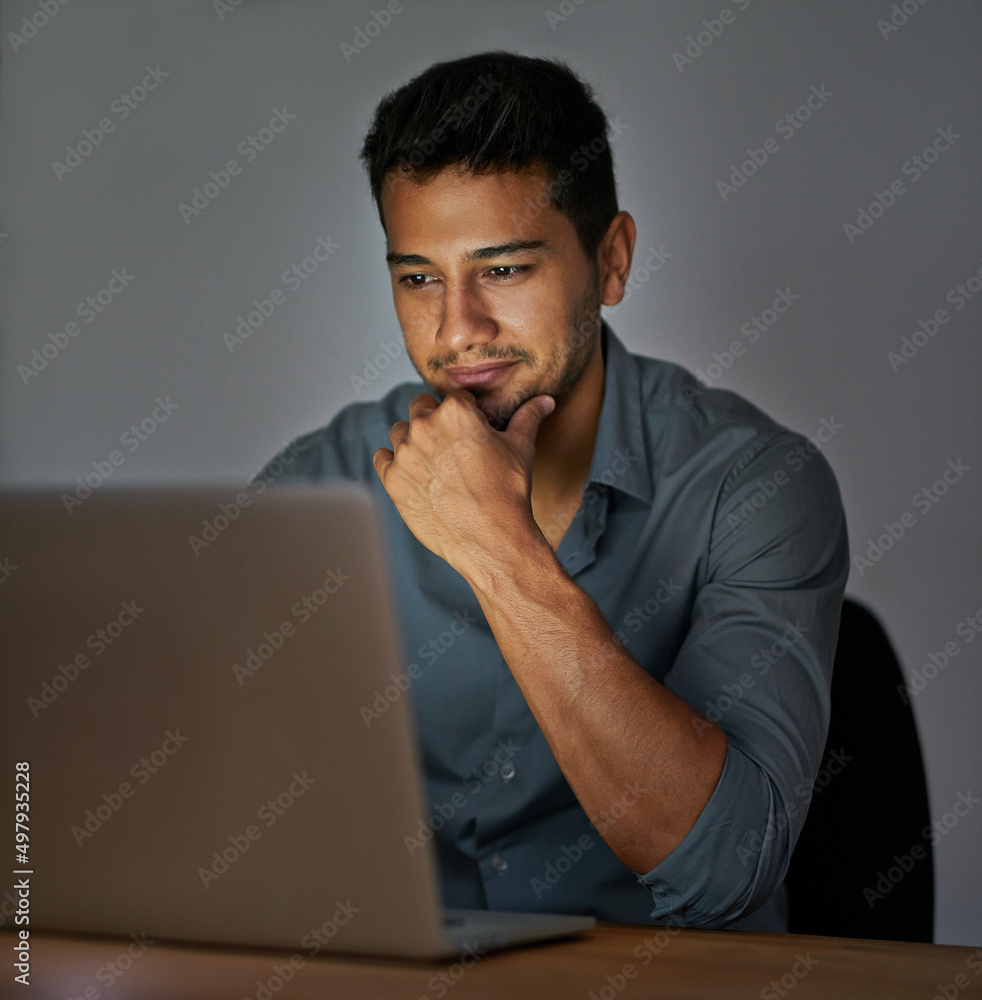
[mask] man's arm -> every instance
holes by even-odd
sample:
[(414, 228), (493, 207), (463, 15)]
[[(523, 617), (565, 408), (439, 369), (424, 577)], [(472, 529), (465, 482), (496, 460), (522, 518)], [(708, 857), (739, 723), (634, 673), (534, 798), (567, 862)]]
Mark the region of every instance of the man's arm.
[[(670, 664), (643, 663), (663, 681), (659, 688), (703, 712), (725, 732), (728, 746), (721, 776), (709, 801), (680, 845), (663, 861), (638, 879), (653, 895), (655, 921), (683, 919), (693, 926), (720, 927), (762, 905), (779, 885), (804, 818), (825, 745), (832, 661), (841, 599), (850, 562), (839, 491), (827, 463), (797, 435), (775, 430), (751, 437), (712, 474), (717, 494), (693, 520), (677, 519), (672, 532), (698, 562), (697, 590), (686, 635)], [(427, 445), (418, 456), (397, 446), (408, 426), (391, 427), (417, 390), (408, 387), (398, 398), (387, 399), (386, 411), (368, 433), (369, 404), (353, 404), (327, 428), (294, 442), (260, 472), (262, 480), (347, 476), (382, 485), (404, 497), (399, 511), (450, 565), (462, 565), (451, 542), (475, 535), (474, 552), (488, 552), (491, 584), (512, 592), (519, 614), (532, 623), (520, 633), (532, 636), (533, 654), (569, 644), (595, 607), (577, 587), (569, 604), (559, 599), (572, 582), (563, 574), (555, 593), (563, 624), (546, 626), (556, 612), (535, 607), (550, 588), (534, 583), (537, 540), (525, 549), (516, 571), (499, 558), (505, 550), (494, 546), (517, 512), (527, 516), (525, 493), (501, 489), (506, 478), (517, 475), (526, 487), (522, 448), (498, 456), (500, 478), (480, 475), (461, 508), (454, 504), (454, 533), (436, 518), (444, 502), (428, 490), (418, 495), (423, 514), (417, 519), (415, 474), (401, 480), (418, 463), (433, 464), (447, 484), (474, 460), (463, 461), (461, 454), (501, 438), (485, 426), (463, 448), (449, 449), (443, 460)], [(636, 785), (609, 778), (614, 805), (588, 814), (601, 836), (614, 836), (631, 820), (626, 811), (660, 773), (651, 761)], [(601, 731), (603, 740), (620, 735), (622, 710), (612, 701)], [(392, 451), (372, 451), (387, 427), (406, 469), (390, 469)], [(692, 711), (692, 733), (713, 740), (718, 726)], [(609, 636), (587, 660), (597, 677), (614, 640)], [(570, 675), (572, 659), (552, 657), (547, 679)], [(524, 418), (517, 413), (508, 430), (519, 429)], [(426, 433), (413, 434), (418, 448), (426, 443)], [(547, 567), (556, 558), (543, 548)], [(655, 826), (644, 832), (650, 844)]]
[[(672, 852), (692, 827), (714, 791), (728, 750), (723, 732), (645, 672), (619, 644), (592, 599), (568, 577), (533, 519), (530, 500), (531, 466), (537, 427), (548, 411), (541, 396), (528, 401), (514, 414), (506, 432), (492, 431), (468, 392), (449, 393), (440, 407), (431, 396), (418, 396), (410, 406), (410, 422), (397, 422), (390, 435), (395, 451), (380, 449), (373, 460), (377, 473), (410, 529), (423, 544), (449, 562), (471, 584), (501, 650), (557, 760), (588, 816), (620, 815), (616, 823), (603, 823), (601, 833), (625, 866), (646, 873)], [(623, 808), (627, 788), (634, 789), (628, 809)]]
[(498, 548), (493, 563), (470, 565), (464, 575), (475, 592), (502, 653), (579, 802), (612, 850), (629, 869), (642, 874), (655, 867), (682, 842), (711, 797), (723, 768), (728, 746), (723, 731), (649, 675), (619, 643), (593, 600), (568, 577), (546, 539), (530, 532), (528, 537), (509, 548)]

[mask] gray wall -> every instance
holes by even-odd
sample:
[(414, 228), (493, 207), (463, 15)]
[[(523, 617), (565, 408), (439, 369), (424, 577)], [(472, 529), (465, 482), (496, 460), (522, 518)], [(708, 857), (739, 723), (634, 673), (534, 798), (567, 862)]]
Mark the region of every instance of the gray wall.
[[(350, 378), (400, 333), (387, 291), (382, 239), (355, 154), (377, 98), (432, 62), (493, 47), (564, 57), (592, 81), (605, 108), (623, 124), (614, 146), (621, 200), (639, 222), (636, 289), (607, 319), (632, 349), (700, 369), (713, 384), (739, 390), (783, 422), (810, 435), (835, 425), (823, 447), (842, 484), (856, 557), (894, 521), (908, 526), (876, 562), (854, 568), (848, 591), (878, 609), (908, 671), (928, 667), (929, 680), (913, 701), (926, 752), (933, 815), (941, 822), (962, 793), (982, 794), (979, 725), (982, 647), (965, 620), (982, 612), (978, 511), (982, 497), (977, 348), (982, 300), (947, 296), (982, 267), (979, 124), (982, 11), (977, 4), (934, 0), (885, 36), (878, 23), (897, 7), (886, 0), (800, 4), (731, 0), (717, 36), (687, 64), (675, 59), (725, 2), (673, 3), (405, 1), (363, 49), (345, 52), (371, 18), (372, 3), (245, 2), (221, 12), (207, 0), (144, 3), (74, 0), (45, 24), (37, 0), (6, 0), (3, 4), (0, 406), (0, 477), (5, 481), (71, 481), (120, 451), (112, 481), (247, 478), (277, 447), (357, 398), (372, 398), (413, 373), (403, 355), (359, 394)], [(937, 940), (965, 944), (982, 942), (981, 808), (946, 829), (937, 849)], [(284, 298), (261, 328), (230, 353), (222, 334), (277, 286)], [(197, 215), (182, 218), (179, 207), (234, 157), (242, 169)], [(283, 107), (293, 118), (250, 163), (236, 149)], [(282, 273), (309, 255), (320, 237), (339, 246), (294, 292)], [(740, 329), (771, 304), (779, 288), (797, 296), (791, 309), (754, 340)], [(134, 277), (87, 323), (75, 306), (106, 287), (114, 268)], [(716, 186), (770, 137), (773, 153), (731, 194)], [(106, 118), (113, 127), (69, 173), (52, 167)], [(904, 187), (858, 236), (843, 229), (896, 180)], [(957, 135), (916, 180), (906, 165), (939, 137), (939, 128)], [(812, 93), (816, 108), (798, 128), (778, 124)], [(916, 331), (941, 308), (949, 317), (930, 338)], [(162, 423), (153, 419), (157, 396), (177, 405)], [(40, 372), (24, 374), (46, 343), (51, 357)], [(650, 248), (664, 253), (661, 269), (643, 270)], [(725, 369), (718, 360), (735, 340), (743, 349)], [(159, 65), (157, 89), (132, 92)], [(127, 430), (147, 418), (153, 431), (142, 440)], [(43, 25), (18, 42), (25, 16)], [(907, 338), (909, 359), (891, 364)], [(948, 665), (929, 666), (947, 646)]]

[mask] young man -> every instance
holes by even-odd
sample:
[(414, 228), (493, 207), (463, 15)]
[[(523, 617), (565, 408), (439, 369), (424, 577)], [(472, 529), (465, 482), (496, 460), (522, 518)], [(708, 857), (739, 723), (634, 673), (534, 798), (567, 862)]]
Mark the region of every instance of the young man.
[(782, 880), (824, 749), (831, 669), (848, 561), (845, 524), (835, 479), (816, 448), (729, 392), (706, 389), (679, 366), (629, 354), (599, 314), (622, 299), (636, 237), (633, 219), (617, 207), (607, 121), (586, 87), (562, 64), (493, 52), (434, 66), (381, 102), (362, 150), (386, 238), (395, 307), (411, 361), (425, 384), (402, 384), (377, 402), (348, 405), (327, 427), (298, 439), (289, 474), (315, 480), (344, 475), (370, 484), (384, 511), (408, 661), (416, 665), (411, 693), (423, 753), (447, 906), (594, 913), (603, 920), (783, 929)]

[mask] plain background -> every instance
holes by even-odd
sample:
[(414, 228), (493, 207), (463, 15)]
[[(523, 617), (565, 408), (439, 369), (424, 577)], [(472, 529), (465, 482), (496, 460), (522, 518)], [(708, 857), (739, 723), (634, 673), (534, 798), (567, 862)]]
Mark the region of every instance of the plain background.
[[(631, 350), (680, 362), (808, 435), (842, 425), (822, 446), (841, 483), (856, 558), (907, 512), (905, 534), (866, 567), (855, 562), (848, 590), (879, 613), (909, 674), (929, 678), (913, 701), (925, 751), (933, 815), (945, 830), (936, 849), (938, 942), (982, 943), (982, 808), (955, 819), (957, 797), (981, 794), (982, 642), (964, 621), (981, 612), (978, 345), (982, 295), (955, 309), (947, 295), (982, 267), (980, 106), (982, 7), (966, 2), (880, 2), (784, 3), (722, 3), (403, 1), (382, 28), (368, 3), (245, 2), (221, 10), (207, 0), (142, 3), (74, 0), (45, 23), (37, 1), (3, 3), (0, 408), (0, 479), (70, 483), (121, 450), (113, 481), (233, 479), (244, 483), (286, 440), (326, 422), (346, 403), (375, 397), (414, 374), (403, 353), (376, 377), (370, 365), (384, 344), (401, 343), (383, 260), (385, 246), (356, 155), (377, 99), (433, 62), (493, 48), (564, 58), (589, 81), (620, 132), (613, 146), (621, 204), (635, 215), (639, 231), (632, 295), (606, 317)], [(134, 279), (35, 375), (20, 369), (76, 316), (76, 305), (106, 286), (114, 267)], [(230, 351), (222, 335), (277, 286), (286, 299), (247, 341)], [(233, 157), (243, 169), (187, 222), (178, 209)], [(277, 107), (297, 117), (249, 164), (236, 148), (266, 125)], [(717, 186), (770, 137), (779, 148), (724, 200)], [(753, 344), (740, 328), (769, 306), (781, 288), (798, 298)], [(115, 127), (61, 179), (52, 166), (108, 116)], [(319, 237), (339, 245), (293, 292), (280, 276), (311, 253)], [(905, 187), (852, 243), (844, 229), (898, 178)], [(958, 137), (915, 182), (902, 168), (949, 127)], [(112, 102), (141, 84), (149, 66), (169, 75), (122, 119)], [(803, 105), (812, 88), (830, 95), (785, 139), (776, 123)], [(914, 333), (943, 307), (950, 317), (931, 338)], [(904, 365), (889, 362), (906, 337), (922, 343)], [(27, 16), (42, 24), (30, 39), (11, 40)], [(158, 397), (177, 406), (162, 423), (152, 418)], [(143, 441), (126, 433), (146, 419)], [(745, 348), (725, 364), (734, 340)]]

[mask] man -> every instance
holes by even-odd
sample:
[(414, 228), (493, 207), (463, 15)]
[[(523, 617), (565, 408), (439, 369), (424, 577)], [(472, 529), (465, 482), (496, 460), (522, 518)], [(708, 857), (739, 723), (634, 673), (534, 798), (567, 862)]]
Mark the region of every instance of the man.
[(395, 305), (410, 359), (426, 386), (403, 384), (377, 402), (348, 405), (327, 427), (297, 440), (290, 475), (317, 480), (338, 475), (363, 480), (376, 492), (384, 515), (408, 660), (417, 662), (411, 693), (422, 748), (447, 905), (591, 913), (603, 919), (782, 930), (785, 919), (781, 883), (825, 744), (832, 659), (848, 561), (844, 519), (835, 479), (818, 450), (731, 393), (705, 389), (679, 366), (630, 355), (600, 317), (600, 307), (621, 301), (630, 269), (636, 226), (617, 206), (606, 119), (587, 88), (560, 63), (491, 52), (432, 67), (380, 103), (362, 151), (385, 235)]

